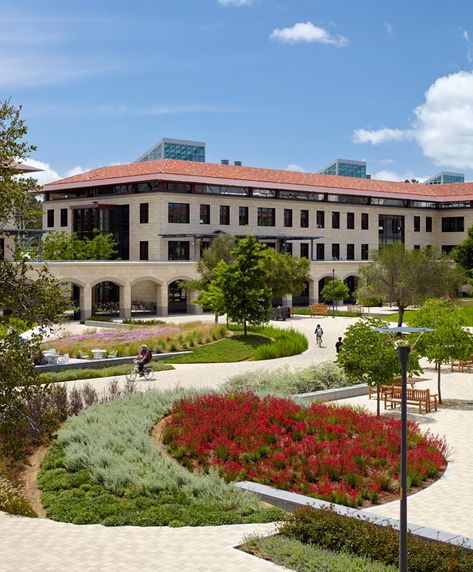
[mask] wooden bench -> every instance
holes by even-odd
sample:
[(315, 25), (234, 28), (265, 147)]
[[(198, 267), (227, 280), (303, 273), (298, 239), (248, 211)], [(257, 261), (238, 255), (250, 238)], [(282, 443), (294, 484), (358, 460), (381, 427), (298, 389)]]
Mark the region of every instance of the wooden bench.
[(347, 311), (349, 312), (356, 313), (362, 313), (363, 310), (361, 305), (348, 305), (347, 307)]
[(310, 314), (312, 317), (315, 316), (328, 316), (329, 314), (329, 307), (325, 304), (312, 304), (310, 307)]
[[(381, 398), (383, 398), (383, 394), (386, 390), (390, 390), (393, 385), (401, 386), (402, 382), (401, 376), (397, 376), (393, 378), (392, 385), (383, 385), (381, 387)], [(409, 386), (413, 389), (418, 382), (428, 381), (430, 378), (414, 377), (408, 377), (406, 381)], [(376, 386), (368, 385), (368, 394), (370, 400), (373, 394), (376, 398)]]
[[(417, 405), (419, 409), (419, 413), (423, 413), (423, 408), (426, 414), (430, 412), (433, 404), (435, 411), (437, 411), (437, 394), (430, 394), (430, 389), (424, 389), (406, 388), (406, 400), (408, 405)], [(389, 404), (391, 409), (395, 408), (397, 404), (402, 402), (402, 397), (401, 395), (402, 387), (394, 385), (392, 386), (382, 386), (387, 389), (384, 392), (384, 408), (387, 409)]]

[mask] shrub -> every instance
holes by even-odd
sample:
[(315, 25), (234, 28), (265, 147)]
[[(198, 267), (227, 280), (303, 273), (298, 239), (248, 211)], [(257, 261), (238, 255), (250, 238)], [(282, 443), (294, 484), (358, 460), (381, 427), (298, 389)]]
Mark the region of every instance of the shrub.
[(36, 517), (35, 513), (24, 496), (23, 491), (20, 487), (14, 484), (9, 480), (2, 476), (0, 476), (0, 510), (17, 515), (31, 517)]
[(86, 321), (95, 321), (108, 322), (112, 322), (113, 320), (110, 316), (102, 315), (97, 315), (95, 314), (86, 319), (88, 320)]
[(148, 326), (150, 327), (156, 325), (162, 325), (166, 324), (166, 322), (162, 320), (156, 319), (151, 319), (147, 320), (141, 319), (137, 319), (125, 318), (127, 319), (123, 319), (123, 324), (126, 324), (140, 326)]
[[(383, 563), (396, 566), (398, 562), (398, 545), (399, 533), (392, 528), (379, 526), (358, 518), (352, 518), (340, 515), (332, 510), (326, 509), (317, 510), (305, 507), (298, 509), (279, 526), (279, 532), (286, 537), (294, 538), (305, 543), (311, 543), (335, 551), (348, 551), (356, 555), (365, 555)], [(409, 533), (408, 542), (409, 551), (408, 556), (409, 571), (414, 572), (465, 572), (473, 570), (473, 551), (449, 544), (425, 540)]]
[[(294, 355), (304, 352), (308, 349), (308, 342), (306, 336), (295, 330), (291, 329), (281, 329), (268, 326), (252, 326), (247, 328), (249, 332), (257, 333), (275, 340), (272, 343), (260, 345), (255, 351), (253, 357), (254, 360), (272, 359)], [(234, 330), (241, 329), (233, 324), (229, 329)]]

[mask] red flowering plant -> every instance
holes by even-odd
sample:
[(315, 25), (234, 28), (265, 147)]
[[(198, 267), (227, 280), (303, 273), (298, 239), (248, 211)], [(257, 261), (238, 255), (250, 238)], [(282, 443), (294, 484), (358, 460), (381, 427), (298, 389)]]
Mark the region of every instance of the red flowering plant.
[[(171, 455), (191, 470), (207, 471), (213, 466), (229, 481), (246, 479), (349, 506), (359, 506), (367, 502), (377, 502), (381, 494), (397, 492), (400, 460), (400, 421), (357, 411), (351, 408), (315, 403), (306, 408), (288, 399), (268, 396), (261, 398), (251, 393), (212, 394), (182, 399), (174, 405), (163, 438)], [(413, 487), (439, 475), (446, 463), (446, 445), (444, 440), (420, 432), (417, 424), (410, 422), (408, 445), (408, 477)]]

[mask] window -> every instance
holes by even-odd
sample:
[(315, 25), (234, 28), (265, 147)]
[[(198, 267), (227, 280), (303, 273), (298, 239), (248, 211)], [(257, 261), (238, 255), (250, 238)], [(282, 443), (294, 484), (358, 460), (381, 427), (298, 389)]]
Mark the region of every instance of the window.
[(414, 232), (420, 232), (420, 216), (414, 216)]
[(288, 242), (285, 242), (281, 247), (281, 252), (286, 253), (292, 255), (293, 253), (293, 244)]
[(309, 259), (309, 244), (307, 243), (301, 243), (300, 246), (300, 256), (301, 258), (304, 257)]
[(257, 226), (275, 226), (275, 208), (270, 208), (258, 207), (257, 214)]
[(227, 205), (220, 205), (220, 224), (223, 225), (229, 225), (230, 223), (230, 207)]
[(432, 232), (432, 217), (428, 216), (426, 218), (426, 232)]
[(347, 244), (347, 254), (346, 256), (347, 260), (354, 260), (355, 258), (355, 248), (354, 244)]
[(300, 224), (301, 228), (308, 228), (309, 226), (309, 211), (307, 210), (301, 210), (300, 213)]
[(361, 259), (364, 260), (368, 260), (369, 258), (369, 245), (367, 244), (361, 244)]
[(189, 241), (168, 241), (168, 260), (189, 260)]
[(208, 240), (201, 240), (200, 243), (200, 258), (202, 258), (204, 251), (211, 247), (211, 242)]
[(249, 224), (249, 212), (248, 207), (244, 206), (240, 206), (239, 209), (239, 225), (241, 226), (245, 226)]
[(68, 225), (68, 209), (66, 208), (61, 208), (60, 213), (60, 221), (61, 227), (67, 227)]
[(5, 242), (4, 238), (0, 238), (0, 260), (4, 260), (5, 258)]
[(167, 182), (165, 186), (165, 190), (167, 191), (181, 193), (187, 193), (191, 191), (191, 187), (190, 183), (183, 183)]
[(140, 241), (139, 247), (140, 251), (139, 253), (140, 257), (140, 260), (149, 260), (149, 245), (148, 241)]
[(210, 224), (210, 205), (208, 204), (201, 204), (200, 207), (200, 224)]
[(352, 212), (348, 212), (347, 215), (347, 229), (354, 229), (355, 227), (355, 214)]
[(404, 242), (404, 226), (405, 228), (404, 216), (398, 215), (379, 215), (379, 245), (385, 245), (397, 242)]
[(147, 203), (140, 203), (140, 224), (145, 224), (149, 222), (149, 204)]
[(415, 246), (414, 244), (414, 250), (420, 250), (421, 246), (420, 248), (420, 245), (416, 244)]
[(449, 254), (455, 247), (455, 245), (442, 245), (441, 249), (443, 254)]
[(293, 213), (292, 209), (284, 209), (284, 227), (292, 227), (293, 225)]
[(340, 227), (340, 212), (332, 212), (332, 228), (335, 229), (339, 229)]
[(369, 228), (369, 217), (368, 213), (362, 213), (361, 216), (361, 229), (364, 230), (368, 230)]
[(324, 260), (325, 258), (325, 245), (322, 243), (317, 243), (316, 246), (316, 259), (319, 260)]
[(464, 217), (442, 217), (442, 232), (464, 232)]
[(168, 203), (168, 223), (189, 223), (189, 204), (185, 203)]
[(48, 209), (47, 212), (47, 226), (50, 227), (54, 227), (54, 209)]
[(332, 259), (335, 260), (339, 260), (340, 258), (340, 245), (336, 243), (332, 244)]
[(316, 214), (316, 228), (324, 228), (325, 224), (325, 212), (323, 211), (317, 211)]

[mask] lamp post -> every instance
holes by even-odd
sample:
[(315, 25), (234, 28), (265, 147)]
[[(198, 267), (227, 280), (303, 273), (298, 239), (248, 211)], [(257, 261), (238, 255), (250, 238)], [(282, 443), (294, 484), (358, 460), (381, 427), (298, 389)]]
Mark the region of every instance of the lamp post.
[[(399, 540), (399, 568), (400, 572), (408, 572), (407, 549), (407, 442), (408, 438), (407, 425), (407, 367), (410, 354), (412, 348), (402, 341), (397, 344), (398, 357), (401, 365), (401, 437), (400, 460), (400, 517)], [(382, 333), (402, 334), (417, 333), (431, 332), (435, 330), (428, 328), (421, 328), (396, 327), (392, 328), (374, 328), (374, 331)]]
[(335, 318), (335, 282), (334, 284), (335, 278), (335, 271), (336, 270), (332, 269), (332, 318)]

